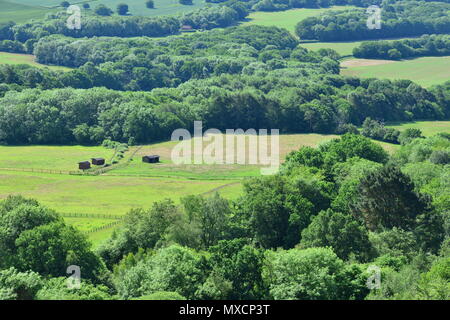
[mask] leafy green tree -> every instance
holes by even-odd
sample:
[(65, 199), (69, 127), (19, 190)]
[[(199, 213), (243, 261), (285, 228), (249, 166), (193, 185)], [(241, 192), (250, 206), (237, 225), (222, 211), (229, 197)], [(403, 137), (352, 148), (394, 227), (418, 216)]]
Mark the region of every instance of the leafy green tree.
[(329, 209), (321, 212), (313, 218), (311, 223), (307, 228), (302, 231), (302, 235), (301, 246), (306, 247), (331, 247), (338, 257), (345, 260), (350, 257), (354, 257), (361, 261), (369, 261), (373, 254), (373, 249), (369, 239), (367, 230), (358, 222), (352, 216), (333, 211)]
[(362, 218), (369, 230), (379, 230), (382, 228), (390, 228), (397, 227), (406, 230), (412, 230), (416, 225), (416, 217), (421, 214), (429, 211), (429, 199), (423, 195), (416, 193), (410, 178), (403, 174), (397, 167), (388, 165), (370, 174), (362, 179), (358, 189), (359, 197), (352, 207), (353, 214), (358, 217)]
[(63, 277), (49, 279), (43, 282), (42, 288), (37, 292), (35, 300), (112, 300), (115, 298), (109, 294), (110, 289), (103, 285), (98, 285), (96, 286), (91, 283), (87, 281), (82, 279), (80, 288), (75, 290), (68, 288), (67, 283), (67, 278)]
[[(211, 255), (209, 262), (211, 264), (212, 270), (208, 278), (200, 291), (203, 298), (212, 299), (229, 299), (233, 300), (250, 299), (261, 299), (267, 296), (266, 288), (261, 275), (264, 262), (264, 252), (248, 245), (248, 240), (244, 239), (235, 239), (233, 240), (222, 240), (215, 246), (211, 247), (209, 251)], [(227, 286), (222, 284), (229, 284)]]
[(2, 253), (2, 259), (0, 259), (0, 268), (5, 268), (15, 266), (19, 263), (17, 253), (17, 239), (25, 232), (31, 230), (37, 227), (57, 222), (62, 222), (62, 219), (52, 210), (40, 206), (36, 200), (30, 199), (26, 199), (21, 196), (10, 196), (0, 204), (0, 250)]
[(124, 3), (121, 3), (117, 5), (117, 13), (120, 15), (125, 15), (127, 14), (129, 9), (128, 5)]
[(419, 138), (423, 138), (422, 133), (420, 129), (412, 128), (408, 128), (403, 131), (400, 134), (398, 138), (399, 142), (403, 145), (410, 143), (413, 139)]
[(84, 278), (99, 282), (102, 275), (105, 271), (101, 261), (90, 249), (91, 245), (85, 236), (71, 226), (67, 226), (61, 222), (53, 222), (22, 232), (16, 240), (17, 269), (22, 270), (32, 270), (42, 275), (59, 276), (65, 276), (67, 267), (71, 265), (75, 265), (79, 266)]
[(185, 210), (189, 218), (189, 222), (198, 226), (200, 232), (199, 235), (203, 247), (206, 248), (216, 244), (218, 240), (224, 239), (228, 223), (228, 219), (231, 212), (229, 204), (227, 200), (220, 197), (220, 196), (217, 192), (212, 196), (207, 198), (191, 196), (182, 199), (182, 203), (184, 204)]
[(302, 165), (314, 167), (318, 167), (318, 168), (322, 167), (324, 161), (322, 152), (314, 148), (310, 147), (302, 147), (297, 151), (293, 151), (287, 155), (286, 160), (282, 166), (288, 170), (295, 166)]
[(43, 281), (40, 275), (34, 272), (29, 271), (25, 272), (20, 272), (14, 268), (10, 268), (8, 269), (0, 270), (0, 300), (33, 300), (35, 296), (38, 291), (42, 286)]
[(189, 299), (195, 298), (196, 293), (207, 277), (205, 261), (204, 257), (191, 249), (176, 245), (161, 249), (155, 254), (144, 260), (139, 262), (136, 266), (128, 269), (122, 274), (115, 279), (117, 289), (120, 296), (124, 298), (138, 297), (154, 293), (160, 291), (166, 291), (175, 292)]
[(252, 179), (244, 184), (244, 196), (241, 202), (242, 206), (239, 210), (243, 217), (249, 217), (249, 221), (253, 235), (258, 243), (267, 248), (273, 248), (282, 247), (289, 248), (294, 246), (299, 242), (301, 231), (309, 225), (311, 216), (327, 206), (329, 203), (329, 195), (327, 194), (326, 185), (319, 179), (313, 176), (299, 176), (292, 179), (292, 183), (288, 177), (275, 175), (267, 177)]
[(450, 300), (450, 257), (445, 258), (441, 258), (434, 262), (430, 270), (426, 273), (421, 275), (421, 278), (418, 284), (418, 295), (420, 299), (433, 300)]
[(114, 12), (111, 9), (106, 6), (102, 4), (98, 5), (94, 10), (96, 14), (102, 16), (109, 16)]
[(381, 163), (386, 163), (388, 159), (388, 154), (380, 146), (369, 139), (360, 135), (349, 134), (345, 134), (339, 139), (335, 139), (321, 145), (320, 146), (319, 150), (325, 153), (324, 160), (326, 166), (330, 167), (338, 162), (344, 162), (348, 159), (355, 157), (357, 157)]
[(376, 233), (372, 232), (370, 234), (370, 241), (375, 249), (378, 256), (405, 257), (411, 260), (413, 256), (416, 255), (419, 250), (417, 240), (412, 231), (405, 231), (401, 229), (394, 227), (393, 229), (387, 230), (380, 232)]
[(343, 261), (338, 258), (330, 248), (312, 248), (301, 250), (296, 248), (285, 251), (270, 252), (267, 260), (271, 262), (266, 271), (266, 276), (270, 284), (270, 292), (274, 299), (279, 300), (323, 300), (346, 299), (362, 299), (368, 292), (362, 270), (351, 266), (347, 267)]
[(111, 238), (98, 249), (98, 253), (110, 268), (121, 260), (123, 256), (131, 252), (137, 252), (138, 248), (148, 249), (152, 249), (166, 241), (166, 238), (171, 231), (174, 225), (179, 226), (183, 218), (182, 214), (172, 200), (167, 199), (162, 201), (154, 203), (151, 209), (147, 210), (139, 209), (133, 209), (125, 216), (123, 227), (116, 232)]

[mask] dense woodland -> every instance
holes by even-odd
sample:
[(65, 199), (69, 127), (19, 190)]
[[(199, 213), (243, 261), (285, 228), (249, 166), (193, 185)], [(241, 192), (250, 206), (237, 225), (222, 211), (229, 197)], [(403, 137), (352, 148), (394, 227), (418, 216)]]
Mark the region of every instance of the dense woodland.
[(323, 41), (352, 41), (368, 39), (374, 39), (417, 36), (425, 34), (445, 34), (450, 32), (450, 15), (449, 17), (450, 4), (446, 3), (406, 1), (400, 1), (396, 2), (383, 2), (381, 12), (382, 24), (381, 29), (368, 29), (366, 24), (368, 16), (364, 9), (355, 9), (343, 11), (328, 12), (316, 17), (310, 17), (299, 22), (296, 28), (296, 33), (300, 39), (306, 40), (311, 39)]
[(441, 56), (450, 55), (450, 35), (432, 35), (430, 36), (426, 35), (416, 39), (408, 39), (393, 41), (380, 41), (364, 42), (353, 50), (353, 55), (358, 58), (392, 59), (396, 60), (400, 59), (411, 58), (422, 56)]
[[(242, 197), (232, 203), (216, 194), (209, 197), (189, 196), (182, 199), (180, 206), (169, 200), (155, 203), (151, 208), (131, 210), (126, 216), (122, 227), (94, 253), (84, 235), (65, 224), (57, 214), (34, 201), (16, 195), (0, 203), (0, 248), (4, 254), (0, 263), (0, 299), (132, 299), (144, 296), (151, 299), (449, 299), (450, 242), (449, 195), (450, 136), (446, 134), (412, 139), (391, 157), (377, 144), (360, 135), (348, 134), (316, 148), (304, 147), (288, 156), (279, 174), (246, 180)], [(82, 290), (68, 290), (63, 273), (67, 264), (81, 265), (83, 272)], [(381, 289), (369, 290), (366, 284), (370, 265), (381, 267)]]
[(38, 143), (70, 143), (99, 144), (105, 139), (130, 143), (145, 143), (168, 138), (173, 130), (180, 127), (191, 128), (193, 120), (203, 120), (207, 126), (220, 129), (233, 128), (278, 128), (283, 132), (294, 132), (342, 133), (352, 129), (351, 125), (360, 125), (368, 117), (381, 121), (393, 121), (423, 119), (448, 119), (450, 115), (450, 85), (443, 85), (427, 90), (407, 80), (394, 81), (345, 77), (339, 75), (338, 55), (332, 50), (325, 49), (315, 52), (307, 51), (287, 31), (273, 27), (252, 26), (210, 31), (206, 34), (153, 40), (147, 38), (117, 39), (105, 38), (74, 41), (50, 37), (39, 40), (35, 50), (40, 62), (82, 66), (70, 72), (58, 72), (26, 66), (0, 66), (0, 91), (3, 96), (0, 100), (0, 141), (9, 144)]

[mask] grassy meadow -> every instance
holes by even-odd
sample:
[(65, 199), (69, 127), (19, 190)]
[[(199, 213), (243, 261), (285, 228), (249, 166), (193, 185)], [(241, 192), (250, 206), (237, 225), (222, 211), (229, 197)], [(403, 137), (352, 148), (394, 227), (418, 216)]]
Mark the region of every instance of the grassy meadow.
[(95, 157), (100, 157), (105, 158), (107, 162), (112, 158), (115, 152), (114, 149), (109, 149), (99, 146), (16, 146), (0, 146), (0, 168), (17, 169), (44, 169), (51, 170), (74, 171), (78, 171), (78, 162), (88, 160)]
[[(89, 159), (93, 157), (111, 157), (115, 151), (101, 147), (67, 146), (0, 146), (0, 200), (11, 194), (18, 194), (36, 199), (45, 205), (61, 213), (67, 222), (86, 233), (96, 246), (111, 235), (120, 222), (116, 220), (118, 216), (126, 214), (132, 208), (149, 208), (153, 202), (169, 198), (178, 203), (181, 197), (193, 194), (202, 195), (209, 195), (217, 192), (227, 199), (237, 199), (242, 193), (242, 182), (246, 177), (259, 176), (261, 166), (244, 164), (219, 165), (215, 164), (177, 165), (171, 162), (171, 151), (177, 142), (164, 142), (139, 147), (131, 162), (127, 165), (120, 166), (104, 174), (95, 176), (81, 176), (65, 174), (55, 174), (20, 171), (24, 168), (35, 168), (59, 170), (72, 170), (79, 160)], [(296, 150), (303, 146), (314, 146), (339, 136), (333, 135), (309, 134), (280, 135), (280, 145), (279, 152), (281, 161), (291, 150)], [(427, 136), (439, 132), (449, 132), (450, 122), (446, 122), (419, 122), (404, 124), (392, 124), (388, 125), (402, 130), (409, 127), (419, 127)], [(161, 156), (161, 164), (143, 164), (141, 158), (145, 154), (157, 154)], [(377, 141), (384, 148), (392, 154), (399, 146)], [(125, 159), (129, 157), (136, 147), (132, 147), (125, 155)], [(222, 135), (215, 138), (224, 138), (225, 151), (227, 149), (226, 139)], [(119, 222), (109, 228), (109, 224), (114, 221)], [(203, 141), (203, 146), (212, 143)], [(112, 216), (108, 218), (103, 215)]]
[[(81, 7), (82, 4), (87, 3), (90, 5), (91, 9), (100, 4), (104, 4), (116, 12), (117, 5), (120, 3), (126, 3), (129, 7), (129, 13), (132, 15), (151, 16), (166, 15), (170, 15), (190, 11), (199, 8), (204, 7), (206, 4), (205, 0), (193, 0), (193, 5), (181, 5), (178, 0), (154, 0), (155, 5), (155, 9), (148, 9), (145, 4), (146, 0), (95, 0), (91, 1), (87, 0), (74, 0), (68, 2), (79, 5)], [(41, 0), (38, 5), (49, 8), (56, 7), (62, 2), (59, 0)], [(35, 5), (36, 1), (34, 0), (7, 0), (18, 4), (31, 5)]]
[(423, 135), (427, 137), (435, 135), (435, 134), (443, 132), (450, 133), (450, 121), (415, 121), (417, 122), (394, 123), (387, 123), (386, 126), (392, 128), (402, 131), (409, 128), (421, 129)]
[(364, 41), (354, 41), (350, 42), (305, 42), (300, 45), (310, 50), (316, 51), (322, 48), (329, 48), (334, 50), (344, 57), (352, 56), (353, 54), (353, 49), (361, 44)]
[(398, 61), (384, 60), (376, 60), (380, 63), (371, 64), (369, 59), (358, 59), (346, 60), (341, 64), (342, 68), (341, 73), (344, 75), (355, 76), (365, 78), (376, 77), (376, 78), (399, 79), (409, 79), (425, 87), (443, 83), (450, 80), (450, 55), (443, 57), (422, 57), (414, 59)]
[(281, 28), (285, 28), (293, 34), (295, 34), (295, 28), (298, 22), (312, 16), (315, 16), (327, 11), (336, 10), (342, 10), (356, 8), (352, 6), (333, 6), (329, 8), (311, 9), (306, 8), (286, 10), (287, 11), (267, 12), (253, 12), (247, 17), (248, 21), (242, 24), (245, 25), (253, 25), (272, 26), (276, 26)]
[[(13, 21), (17, 23), (25, 22), (31, 19), (39, 19), (44, 18), (46, 14), (54, 11), (54, 10), (40, 6), (42, 1), (8, 1), (0, 0), (0, 23), (4, 23), (6, 22)], [(35, 4), (39, 3), (39, 5)]]
[(70, 68), (59, 66), (54, 66), (44, 65), (36, 62), (35, 60), (35, 56), (34, 55), (24, 54), (10, 53), (4, 52), (0, 52), (0, 64), (9, 64), (13, 65), (22, 64), (27, 64), (35, 67), (44, 68), (48, 68), (52, 70), (57, 70), (66, 71), (71, 70)]

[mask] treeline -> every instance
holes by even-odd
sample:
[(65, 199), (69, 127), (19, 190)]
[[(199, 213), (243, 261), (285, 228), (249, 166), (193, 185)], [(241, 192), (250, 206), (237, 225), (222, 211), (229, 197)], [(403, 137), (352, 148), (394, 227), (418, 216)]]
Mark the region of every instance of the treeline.
[[(69, 39), (50, 37), (41, 39), (35, 48), (39, 61), (47, 63), (82, 65), (78, 69), (67, 72), (59, 72), (22, 65), (0, 67), (0, 108), (0, 141), (7, 144), (28, 143), (68, 143), (99, 144), (106, 139), (130, 143), (145, 143), (170, 137), (172, 131), (178, 128), (191, 128), (193, 120), (203, 120), (207, 126), (220, 129), (235, 128), (277, 128), (284, 132), (307, 132), (332, 133), (355, 132), (354, 125), (361, 125), (366, 118), (388, 121), (405, 121), (421, 119), (448, 119), (450, 115), (449, 84), (426, 90), (408, 80), (396, 81), (352, 78), (339, 76), (338, 53), (328, 49), (311, 52), (302, 47), (287, 31), (273, 27), (242, 27), (183, 37), (172, 37), (157, 41), (146, 38), (128, 39), (112, 39), (108, 38), (80, 40), (76, 43)], [(152, 92), (130, 92), (154, 89)]]
[(114, 38), (87, 39), (75, 41), (57, 36), (43, 38), (35, 45), (35, 52), (38, 62), (80, 68), (67, 72), (55, 72), (22, 66), (2, 66), (0, 72), (0, 78), (7, 88), (16, 89), (31, 87), (46, 89), (63, 87), (86, 88), (103, 86), (110, 89), (135, 91), (148, 90), (159, 87), (174, 87), (191, 79), (201, 79), (225, 74), (248, 75), (266, 73), (281, 69), (306, 75), (322, 73), (339, 73), (338, 54), (332, 50), (308, 51), (298, 45), (298, 41), (285, 30), (274, 27), (265, 27), (253, 26), (242, 28), (231, 28), (224, 31), (212, 31), (202, 35), (194, 35), (183, 37), (170, 37), (163, 40), (155, 40), (147, 38), (118, 39)]
[(446, 3), (406, 1), (400, 1), (398, 2), (387, 2), (383, 4), (381, 16), (382, 18), (381, 29), (375, 29), (371, 30), (366, 26), (368, 14), (362, 9), (328, 12), (319, 16), (306, 18), (298, 23), (296, 27), (296, 33), (300, 39), (306, 40), (307, 39), (325, 41), (352, 41), (366, 39), (373, 39), (417, 36), (425, 34), (445, 34), (450, 32), (450, 4)]
[[(412, 139), (391, 157), (377, 144), (360, 135), (346, 134), (317, 148), (303, 147), (288, 156), (279, 174), (255, 178), (245, 181), (243, 195), (235, 201), (226, 200), (217, 194), (207, 197), (193, 195), (182, 198), (179, 206), (169, 199), (157, 202), (149, 209), (134, 209), (125, 215), (122, 226), (95, 252), (91, 251), (85, 236), (64, 224), (57, 214), (33, 201), (15, 195), (0, 203), (0, 246), (2, 253), (0, 264), (0, 299), (288, 299), (311, 300), (324, 299), (351, 300), (374, 299), (449, 299), (450, 233), (448, 209), (448, 185), (450, 136), (443, 134), (425, 139)], [(80, 290), (70, 290), (64, 277), (67, 265), (81, 265), (82, 283)], [(376, 265), (382, 279), (380, 288), (371, 291), (366, 284)]]
[(68, 28), (66, 22), (68, 17), (66, 13), (60, 13), (48, 15), (47, 19), (34, 21), (30, 23), (16, 24), (13, 22), (7, 23), (0, 26), (0, 40), (15, 40), (24, 43), (28, 41), (34, 41), (46, 36), (53, 34), (58, 34), (76, 38), (106, 36), (129, 37), (145, 36), (152, 37), (161, 37), (169, 35), (179, 34), (181, 25), (189, 25), (195, 29), (211, 29), (221, 27), (227, 27), (235, 24), (246, 16), (246, 12), (239, 11), (239, 12), (228, 6), (220, 6), (218, 7), (206, 7), (176, 16), (143, 17), (139, 16), (118, 16), (104, 17), (88, 15), (83, 16), (82, 23), (82, 28), (73, 30)]
[(407, 80), (399, 81), (348, 78), (335, 75), (319, 77), (303, 81), (297, 81), (302, 74), (292, 73), (290, 77), (281, 77), (282, 69), (280, 74), (275, 73), (269, 76), (238, 76), (224, 75), (203, 80), (192, 80), (176, 88), (159, 88), (150, 93), (138, 92), (122, 92), (100, 88), (83, 90), (70, 88), (49, 90), (29, 89), (20, 92), (8, 91), (0, 101), (0, 141), (5, 144), (65, 144), (69, 143), (99, 144), (105, 139), (131, 143), (146, 143), (158, 140), (167, 140), (175, 129), (182, 128), (191, 129), (194, 120), (202, 120), (207, 128), (217, 128), (223, 130), (229, 128), (276, 128), (285, 133), (299, 133), (304, 132), (331, 133), (354, 132), (354, 125), (360, 125), (368, 117), (390, 121), (405, 121), (417, 119), (448, 119), (450, 115), (450, 83), (436, 87), (429, 91)]
[[(366, 8), (372, 5), (381, 5), (383, 1), (381, 0), (206, 0), (206, 2), (213, 3), (219, 3), (228, 5), (238, 3), (244, 6), (247, 10), (256, 11), (281, 11), (298, 8), (326, 8), (332, 6), (339, 6), (348, 5), (362, 7)], [(436, 2), (443, 2), (450, 3), (450, 0), (434, 0)], [(433, 0), (425, 0), (429, 2)], [(395, 0), (390, 2), (394, 2)]]
[(353, 55), (358, 58), (390, 59), (395, 60), (423, 56), (441, 56), (450, 55), (450, 35), (433, 35), (429, 36), (427, 35), (417, 39), (408, 39), (393, 41), (380, 41), (364, 42), (353, 49)]
[(404, 130), (401, 132), (397, 129), (385, 127), (383, 122), (375, 120), (370, 118), (366, 118), (362, 125), (361, 135), (374, 139), (387, 142), (397, 144), (406, 144), (417, 138), (423, 138), (422, 133), (420, 129), (409, 128)]

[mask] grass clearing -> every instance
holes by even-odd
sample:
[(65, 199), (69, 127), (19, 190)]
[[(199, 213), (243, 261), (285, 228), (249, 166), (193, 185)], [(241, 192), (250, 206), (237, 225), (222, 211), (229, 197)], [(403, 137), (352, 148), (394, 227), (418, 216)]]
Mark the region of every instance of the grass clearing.
[(393, 128), (398, 130), (403, 131), (409, 128), (421, 129), (423, 135), (427, 137), (432, 136), (436, 134), (441, 132), (450, 133), (450, 121), (415, 121), (417, 122), (394, 123), (387, 123), (385, 127)]
[[(155, 9), (149, 9), (146, 7), (145, 0), (95, 0), (91, 1), (87, 0), (74, 0), (70, 3), (79, 5), (82, 9), (82, 14), (86, 9), (82, 8), (82, 3), (88, 3), (92, 9), (98, 5), (103, 4), (110, 8), (115, 12), (118, 4), (121, 3), (126, 3), (129, 7), (129, 12), (131, 15), (148, 16), (171, 15), (194, 10), (203, 7), (207, 4), (205, 0), (194, 0), (192, 5), (181, 5), (178, 0), (154, 0), (155, 5)], [(50, 8), (59, 6), (62, 0), (40, 0), (39, 5)], [(20, 4), (33, 5), (37, 2), (34, 0), (9, 0), (9, 1)]]
[(19, 1), (8, 1), (0, 0), (0, 23), (5, 23), (11, 21), (18, 23), (25, 22), (31, 19), (39, 19), (44, 18), (46, 14), (54, 11), (54, 10), (46, 8), (40, 6), (36, 6), (36, 1), (28, 1), (28, 3)]
[(154, 202), (168, 198), (178, 201), (180, 197), (192, 194), (202, 194), (219, 187), (234, 182), (229, 180), (213, 180), (209, 181), (195, 180), (170, 179), (118, 176), (78, 176), (0, 171), (0, 198), (5, 198), (10, 194), (19, 194), (36, 199), (45, 205), (62, 213), (73, 213), (102, 214), (122, 215), (128, 212), (131, 208), (150, 207)]
[(334, 50), (340, 54), (342, 56), (352, 56), (353, 54), (353, 49), (358, 46), (363, 42), (361, 41), (356, 41), (352, 42), (307, 42), (301, 43), (301, 46), (306, 48), (310, 50), (316, 51), (322, 48), (329, 48)]
[(0, 146), (0, 168), (19, 169), (46, 169), (51, 170), (74, 171), (78, 171), (78, 162), (88, 160), (94, 157), (103, 157), (108, 162), (114, 154), (114, 149), (109, 149), (99, 146)]
[[(260, 169), (267, 166), (256, 165), (249, 161), (250, 157), (250, 152), (257, 155), (258, 151), (249, 147), (250, 137), (241, 137), (245, 139), (245, 150), (241, 152), (237, 148), (236, 153), (232, 146), (227, 143), (227, 135), (218, 135), (213, 137), (211, 141), (203, 140), (203, 150), (216, 139), (222, 143), (227, 155), (234, 154), (235, 163), (237, 163), (237, 158), (236, 154), (245, 155), (245, 164), (174, 164), (171, 160), (171, 153), (177, 142), (166, 142), (144, 146), (137, 152), (132, 161), (128, 166), (116, 169), (106, 174), (113, 175), (127, 175), (157, 177), (169, 177), (210, 180), (211, 179), (240, 179), (248, 177), (260, 175)], [(296, 134), (292, 135), (279, 135), (279, 152), (281, 161), (283, 161), (286, 155), (290, 152), (298, 149), (302, 146), (315, 146), (324, 141), (339, 137), (335, 135), (308, 134)], [(141, 161), (142, 155), (151, 155), (156, 154), (161, 156), (161, 163), (155, 164), (148, 164)], [(193, 151), (191, 157), (193, 163), (195, 155), (199, 155), (195, 151), (195, 144), (201, 145), (198, 137), (189, 141)], [(271, 149), (270, 138), (268, 138), (268, 155), (270, 155)], [(223, 162), (226, 159), (224, 154), (217, 154)], [(235, 139), (235, 146), (238, 142), (237, 137)], [(259, 159), (255, 163), (260, 163)]]
[(286, 10), (287, 11), (268, 12), (264, 12), (260, 11), (256, 12), (252, 12), (247, 18), (249, 20), (241, 25), (251, 25), (274, 26), (287, 29), (289, 31), (293, 34), (295, 34), (295, 28), (297, 23), (307, 18), (312, 16), (316, 16), (324, 12), (329, 11), (344, 10), (348, 9), (355, 8), (354, 6), (333, 6), (329, 8), (310, 9), (306, 8)]
[[(63, 214), (68, 223), (85, 232), (96, 247), (109, 237), (119, 225), (97, 230), (117, 220), (105, 218), (101, 215), (123, 215), (133, 208), (150, 208), (154, 202), (169, 198), (178, 203), (180, 198), (187, 195), (210, 195), (216, 192), (231, 200), (239, 198), (243, 190), (242, 181), (247, 177), (260, 175), (260, 167), (255, 165), (229, 165), (225, 167), (204, 164), (189, 167), (177, 166), (170, 161), (171, 151), (176, 142), (165, 142), (141, 147), (128, 167), (118, 168), (98, 176), (77, 176), (71, 175), (5, 171), (0, 169), (0, 200), (11, 194), (21, 194), (26, 197), (35, 198), (43, 204)], [(96, 157), (101, 150), (111, 155), (112, 151), (101, 147), (59, 146), (1, 146), (0, 151), (0, 164), (15, 165), (18, 170), (25, 166), (56, 166), (63, 169), (76, 163), (73, 159), (83, 153), (88, 157), (95, 151)], [(314, 147), (323, 142), (338, 137), (337, 135), (305, 134), (280, 135), (280, 159), (284, 159), (289, 152), (304, 146)], [(411, 125), (431, 129), (422, 131), (428, 135), (439, 124), (440, 131), (448, 131), (450, 122), (418, 122)], [(162, 164), (145, 164), (140, 161), (143, 154), (159, 154), (162, 158)], [(400, 146), (376, 141), (391, 154)], [(87, 214), (89, 217), (75, 217), (75, 213)], [(168, 173), (176, 178), (165, 177)]]
[(55, 71), (69, 71), (73, 69), (67, 67), (57, 66), (44, 65), (36, 62), (35, 60), (35, 56), (34, 55), (22, 54), (2, 52), (0, 52), (0, 64), (8, 64), (12, 65), (25, 64), (40, 68), (48, 68)]
[[(408, 60), (397, 61), (390, 63), (386, 63), (375, 65), (365, 65), (344, 67), (354, 60), (348, 60), (342, 63), (344, 66), (341, 70), (341, 74), (349, 76), (353, 76), (365, 78), (409, 79), (425, 87), (427, 87), (445, 82), (446, 81), (450, 80), (450, 56), (446, 56), (442, 57), (424, 57)], [(366, 59), (358, 59), (359, 62)]]

